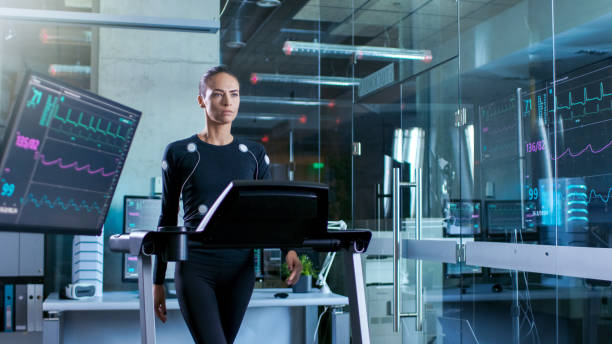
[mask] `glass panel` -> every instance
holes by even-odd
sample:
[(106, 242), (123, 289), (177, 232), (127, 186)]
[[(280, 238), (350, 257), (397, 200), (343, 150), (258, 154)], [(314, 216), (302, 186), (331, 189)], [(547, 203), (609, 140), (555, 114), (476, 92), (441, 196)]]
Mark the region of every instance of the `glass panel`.
[[(612, 3), (605, 1), (592, 1), (579, 9), (579, 16), (568, 1), (554, 1), (555, 53), (556, 81), (552, 90), (553, 96), (549, 102), (551, 122), (548, 126), (548, 133), (554, 133), (554, 141), (550, 142), (551, 156), (557, 171), (556, 182), (551, 185), (557, 202), (554, 211), (555, 227), (549, 230), (557, 235), (554, 239), (559, 246), (577, 246), (599, 248), (612, 248), (609, 230), (612, 220), (608, 204), (612, 190), (612, 176), (609, 165), (612, 154), (611, 116), (612, 110), (612, 64), (609, 53), (602, 48), (610, 45), (605, 34), (609, 28)], [(557, 317), (559, 338), (569, 338), (582, 343), (602, 343), (607, 341), (610, 335), (609, 326), (604, 325), (609, 321), (609, 308), (608, 301), (611, 282), (558, 276), (554, 281), (558, 287)], [(593, 266), (585, 266), (586, 271)]]
[[(392, 196), (394, 166), (400, 169), (402, 182), (415, 181), (414, 169), (421, 169), (423, 177), (423, 238), (443, 239), (443, 212), (450, 198), (459, 199), (459, 183), (451, 173), (460, 162), (457, 131), (453, 126), (453, 114), (457, 108), (457, 36), (456, 3), (442, 4), (436, 1), (370, 2), (355, 13), (354, 29), (356, 45), (426, 50), (432, 54), (425, 60), (358, 61), (354, 67), (356, 77), (361, 78), (362, 83), (355, 91), (353, 142), (361, 143), (361, 153), (353, 158), (353, 219), (356, 228), (367, 228), (374, 231), (374, 241), (384, 244), (375, 247), (390, 248), (393, 239)], [(398, 334), (393, 332), (393, 252), (388, 250), (368, 252), (365, 259), (366, 291), (373, 343), (427, 343), (444, 336), (444, 331), (456, 332), (454, 325), (443, 328), (439, 319), (443, 317), (442, 299), (445, 280), (445, 267), (440, 263), (422, 262), (422, 273), (417, 273), (418, 262), (402, 258), (399, 261), (399, 300), (401, 317)], [(402, 241), (416, 238), (417, 192), (413, 187), (402, 186), (400, 190), (400, 237)], [(418, 303), (417, 288), (421, 279), (423, 286), (423, 329), (417, 331), (415, 317)], [(385, 83), (386, 72), (393, 76), (391, 82)], [(372, 86), (368, 87), (367, 80), (378, 80)]]
[[(461, 196), (464, 211), (462, 218), (473, 218), (465, 224), (471, 226), (480, 225), (481, 230), (472, 234), (473, 240), (506, 243), (539, 244), (555, 244), (555, 219), (550, 214), (548, 203), (554, 196), (548, 186), (553, 185), (556, 171), (545, 142), (552, 142), (554, 135), (547, 129), (553, 113), (549, 112), (553, 78), (552, 21), (552, 6), (551, 1), (511, 0), (491, 2), (465, 2), (459, 6), (460, 38), (460, 102), (466, 113), (466, 122), (459, 131), (467, 144), (461, 146), (464, 168), (458, 172), (462, 181)], [(479, 273), (463, 279), (458, 291), (465, 296), (459, 303), (449, 304), (470, 327), (461, 328), (462, 336), (472, 333), (479, 343), (541, 343), (556, 342), (557, 336), (556, 292), (555, 277), (518, 271), (501, 270), (489, 267), (481, 267)], [(480, 208), (478, 213), (474, 212), (476, 205), (467, 203), (476, 201)], [(464, 240), (471, 236), (461, 233)]]

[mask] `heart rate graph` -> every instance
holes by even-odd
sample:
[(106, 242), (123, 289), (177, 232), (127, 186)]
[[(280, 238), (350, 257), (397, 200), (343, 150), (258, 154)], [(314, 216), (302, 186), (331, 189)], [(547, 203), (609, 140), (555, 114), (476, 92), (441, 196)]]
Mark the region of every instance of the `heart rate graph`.
[(52, 166), (57, 165), (61, 169), (73, 169), (78, 172), (84, 171), (91, 175), (99, 174), (104, 177), (108, 177), (113, 175), (118, 172), (116, 170), (111, 172), (106, 172), (104, 167), (96, 169), (91, 168), (90, 164), (79, 166), (79, 164), (76, 160), (71, 163), (67, 164), (63, 164), (63, 158), (58, 158), (54, 160), (47, 161), (44, 154), (36, 152), (34, 156), (34, 160), (39, 160), (43, 165), (48, 166)]
[[(111, 148), (121, 152), (124, 148), (126, 141), (130, 138), (133, 133), (133, 121), (122, 119), (110, 119), (95, 113), (89, 113), (77, 110), (73, 115), (74, 103), (64, 96), (55, 96), (49, 93), (45, 105), (41, 108), (42, 112), (38, 125), (46, 127), (59, 134), (69, 137), (71, 141), (83, 141), (92, 145), (98, 148)], [(37, 96), (37, 89), (32, 87), (33, 97), (30, 103), (37, 104), (33, 99)], [(35, 111), (39, 105), (32, 105), (31, 108)], [(79, 115), (75, 115), (77, 111)]]
[(561, 159), (565, 157), (577, 158), (584, 154), (584, 153), (589, 152), (595, 155), (600, 153), (606, 150), (612, 146), (612, 140), (607, 143), (607, 144), (600, 148), (594, 149), (592, 144), (587, 144), (584, 148), (579, 151), (574, 153), (570, 148), (565, 149), (562, 153), (556, 156), (551, 156), (551, 160), (557, 160)]
[(97, 235), (104, 222), (141, 114), (135, 110), (83, 90), (78, 89), (51, 78), (30, 72), (26, 79), (14, 110), (13, 119), (7, 129), (0, 175), (3, 185), (0, 201), (0, 229), (24, 230)]
[(46, 194), (39, 198), (34, 195), (35, 194), (30, 193), (26, 197), (20, 198), (20, 203), (24, 205), (30, 203), (36, 207), (39, 208), (44, 206), (50, 208), (50, 209), (73, 210), (78, 212), (83, 211), (88, 213), (93, 211), (99, 214), (103, 211), (95, 201), (93, 204), (89, 204), (85, 201), (78, 202), (71, 198), (66, 201), (62, 201), (61, 197), (56, 197), (52, 202)]
[(609, 65), (591, 70), (581, 74), (575, 73), (559, 80), (556, 84), (556, 96), (552, 97), (552, 89), (549, 89), (548, 117), (552, 119), (556, 116), (557, 120), (563, 121), (562, 130), (566, 130), (594, 123), (599, 123), (612, 120), (612, 66)]

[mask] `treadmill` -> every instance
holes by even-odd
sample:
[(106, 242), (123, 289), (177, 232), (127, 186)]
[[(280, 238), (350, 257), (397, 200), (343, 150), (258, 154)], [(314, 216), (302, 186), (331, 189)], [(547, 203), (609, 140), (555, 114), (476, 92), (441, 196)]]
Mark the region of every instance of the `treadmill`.
[(328, 186), (317, 183), (257, 180), (231, 182), (212, 205), (199, 225), (195, 230), (184, 227), (159, 227), (156, 232), (138, 231), (110, 236), (110, 251), (132, 254), (138, 257), (138, 282), (140, 302), (141, 343), (146, 344), (156, 343), (152, 285), (152, 254), (165, 261), (186, 261), (188, 256), (188, 242), (195, 241), (207, 248), (311, 248), (320, 252), (344, 251), (345, 282), (349, 300), (352, 339), (352, 343), (370, 343), (365, 298), (365, 292), (360, 254), (366, 251), (371, 238), (371, 232), (366, 230), (328, 231)]

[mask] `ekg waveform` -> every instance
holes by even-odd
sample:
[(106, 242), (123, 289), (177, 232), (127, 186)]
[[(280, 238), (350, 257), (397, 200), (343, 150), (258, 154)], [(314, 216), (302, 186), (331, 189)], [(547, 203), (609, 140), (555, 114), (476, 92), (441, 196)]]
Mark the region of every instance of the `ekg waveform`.
[(556, 158), (555, 156), (551, 156), (552, 161), (553, 160), (558, 160), (562, 158), (567, 155), (573, 158), (575, 158), (581, 155), (587, 151), (587, 150), (591, 152), (593, 154), (598, 154), (603, 151), (612, 146), (612, 139), (610, 142), (601, 148), (596, 150), (593, 149), (592, 144), (588, 144), (588, 145), (577, 153), (573, 153), (569, 147), (558, 156)]
[(48, 166), (58, 165), (59, 168), (64, 169), (73, 169), (78, 172), (84, 171), (91, 175), (99, 174), (104, 177), (108, 177), (113, 175), (117, 173), (117, 171), (105, 172), (104, 167), (92, 170), (90, 164), (82, 166), (78, 166), (77, 160), (69, 164), (63, 164), (63, 158), (58, 158), (54, 160), (47, 161), (44, 154), (36, 152), (34, 156), (34, 160), (39, 160), (43, 165)]
[[(604, 90), (603, 82), (600, 82), (600, 95), (592, 98), (588, 98), (586, 86), (583, 90), (583, 101), (574, 102), (572, 99), (572, 94), (573, 93), (569, 92), (568, 97), (568, 104), (565, 106), (561, 106), (557, 105), (557, 110), (561, 110), (564, 109), (569, 110), (574, 106), (579, 105), (586, 106), (587, 103), (593, 101), (602, 101), (604, 97), (612, 96), (612, 93), (605, 93)], [(554, 110), (549, 110), (549, 112), (553, 112)]]
[(78, 205), (75, 200), (72, 198), (65, 202), (59, 197), (58, 197), (53, 201), (50, 200), (47, 195), (43, 195), (40, 199), (36, 197), (31, 193), (26, 197), (24, 198), (20, 198), (20, 203), (24, 205), (31, 203), (38, 208), (45, 206), (52, 209), (58, 208), (62, 210), (67, 210), (72, 208), (76, 211), (81, 211), (83, 210), (89, 212), (95, 211), (100, 214), (103, 212), (96, 202), (90, 205), (86, 201), (82, 201)]
[[(58, 115), (59, 109), (59, 105), (58, 98), (49, 95), (41, 118), (39, 122), (40, 125), (49, 127), (52, 119), (58, 120), (64, 124), (69, 124), (77, 128), (84, 128), (85, 130), (111, 137), (125, 141), (126, 137), (120, 134), (122, 128), (119, 124), (116, 130), (111, 130), (112, 122), (108, 122), (105, 129), (103, 123), (101, 128), (102, 119), (92, 116), (89, 118), (89, 122), (84, 121), (83, 116), (83, 112), (81, 112), (76, 120), (71, 119), (72, 109), (69, 108), (64, 118)], [(129, 128), (128, 131), (133, 128)]]

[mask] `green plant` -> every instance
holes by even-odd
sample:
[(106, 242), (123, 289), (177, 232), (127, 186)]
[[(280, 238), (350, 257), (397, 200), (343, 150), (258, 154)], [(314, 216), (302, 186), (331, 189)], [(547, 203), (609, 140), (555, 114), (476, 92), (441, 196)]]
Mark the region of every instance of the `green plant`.
[[(307, 276), (313, 276), (313, 278), (317, 278), (318, 274), (315, 269), (312, 261), (306, 254), (302, 254), (300, 257), (300, 261), (302, 265), (302, 270), (301, 274)], [(283, 279), (287, 278), (288, 277), (290, 273), (286, 262), (284, 262), (281, 267), (281, 274)]]

